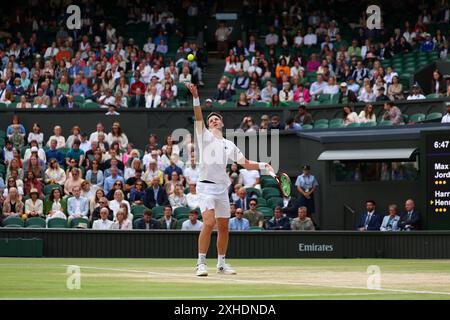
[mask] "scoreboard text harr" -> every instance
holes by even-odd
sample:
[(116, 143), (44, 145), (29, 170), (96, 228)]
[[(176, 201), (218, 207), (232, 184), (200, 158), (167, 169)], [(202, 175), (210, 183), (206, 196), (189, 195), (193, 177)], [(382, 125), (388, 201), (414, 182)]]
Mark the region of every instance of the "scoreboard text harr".
[(428, 210), (433, 212), (434, 214), (445, 215), (450, 213), (450, 134), (446, 132), (442, 133), (430, 134), (428, 135), (426, 141), (426, 167), (427, 171), (426, 175), (427, 179), (427, 204)]

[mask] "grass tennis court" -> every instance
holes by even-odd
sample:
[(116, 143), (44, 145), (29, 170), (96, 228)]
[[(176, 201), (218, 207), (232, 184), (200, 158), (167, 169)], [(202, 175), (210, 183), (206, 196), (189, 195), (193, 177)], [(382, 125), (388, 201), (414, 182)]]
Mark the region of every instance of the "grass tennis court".
[[(194, 274), (194, 260), (178, 259), (41, 259), (0, 258), (0, 299), (197, 299), (264, 299), (272, 300), (280, 299), (450, 299), (450, 260), (387, 260), (367, 259), (335, 260), (315, 259), (301, 260), (228, 260), (239, 274), (235, 276), (216, 275), (214, 268), (216, 261), (212, 259), (208, 261), (210, 276), (206, 278), (197, 278)], [(81, 267), (81, 290), (69, 290), (66, 285), (68, 274), (66, 273), (68, 264)], [(381, 290), (367, 290), (367, 268), (371, 265), (378, 265), (381, 271)]]

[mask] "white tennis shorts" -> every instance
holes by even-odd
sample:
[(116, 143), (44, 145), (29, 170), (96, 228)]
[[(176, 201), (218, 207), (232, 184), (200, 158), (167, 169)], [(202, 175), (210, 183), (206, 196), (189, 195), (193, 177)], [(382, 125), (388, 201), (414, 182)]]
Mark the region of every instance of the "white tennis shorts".
[(207, 184), (199, 182), (197, 185), (197, 192), (200, 198), (199, 205), (202, 213), (208, 210), (215, 210), (215, 218), (231, 218), (230, 207), (230, 199), (229, 201), (227, 186), (220, 185), (214, 184)]

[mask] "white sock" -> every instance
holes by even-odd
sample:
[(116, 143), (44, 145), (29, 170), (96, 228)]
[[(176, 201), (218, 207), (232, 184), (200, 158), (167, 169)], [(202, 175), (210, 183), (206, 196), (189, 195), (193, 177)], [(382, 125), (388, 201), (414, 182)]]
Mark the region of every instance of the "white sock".
[(198, 264), (206, 264), (206, 254), (199, 253), (198, 256)]
[(221, 266), (225, 265), (225, 255), (218, 255), (218, 265)]

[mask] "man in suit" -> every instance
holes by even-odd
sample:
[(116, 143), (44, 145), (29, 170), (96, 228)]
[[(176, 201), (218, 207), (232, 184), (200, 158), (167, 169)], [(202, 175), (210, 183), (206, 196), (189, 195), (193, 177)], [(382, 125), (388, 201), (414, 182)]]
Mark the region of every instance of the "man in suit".
[(55, 95), (58, 100), (58, 107), (66, 107), (67, 105), (67, 97), (63, 94), (61, 89), (58, 88), (56, 91), (56, 95)]
[(136, 225), (136, 229), (144, 230), (159, 229), (160, 224), (159, 223), (156, 219), (152, 218), (152, 212), (149, 208), (144, 211), (144, 215), (142, 219), (138, 220)]
[(89, 210), (89, 206), (88, 199), (85, 198), (81, 196), (81, 187), (77, 186), (75, 186), (72, 190), (73, 195), (74, 196), (68, 199), (67, 208), (69, 219), (78, 218), (87, 218)]
[(234, 203), (236, 203), (236, 207), (239, 208), (243, 209), (244, 212), (250, 209), (249, 203), (251, 198), (247, 195), (246, 189), (243, 187), (241, 187), (238, 192), (238, 195), (239, 199)]
[(172, 210), (171, 206), (167, 205), (164, 209), (164, 215), (159, 221), (159, 228), (162, 229), (169, 230), (173, 230), (177, 228), (177, 219), (175, 219), (172, 215)]
[(130, 57), (130, 63), (129, 61), (126, 65), (126, 73), (130, 73), (130, 72), (134, 73), (137, 69), (139, 65), (139, 63), (137, 61), (136, 55), (134, 54), (133, 53)]
[(419, 212), (415, 210), (415, 204), (413, 200), (412, 199), (408, 199), (405, 203), (405, 212), (401, 213), (400, 220), (398, 224), (400, 230), (406, 231), (417, 230), (420, 228), (420, 214)]
[(375, 201), (371, 200), (367, 200), (369, 201), (366, 201), (366, 208), (367, 212), (362, 214), (360, 217), (357, 227), (358, 232), (359, 231), (379, 231), (382, 221), (382, 217), (375, 212), (376, 206)]
[(146, 104), (145, 96), (142, 95), (142, 92), (140, 88), (136, 88), (136, 95), (131, 97), (130, 103), (130, 107), (133, 108), (145, 108), (145, 102)]
[(277, 206), (274, 211), (274, 217), (268, 221), (267, 222), (267, 230), (290, 230), (290, 222), (289, 218), (283, 215), (281, 206)]
[(69, 95), (67, 98), (67, 103), (65, 107), (68, 109), (78, 109), (79, 107), (79, 105), (75, 103), (72, 95)]
[(157, 206), (164, 206), (169, 204), (169, 202), (167, 194), (164, 188), (160, 187), (160, 181), (159, 177), (154, 177), (152, 180), (152, 185), (146, 191), (145, 202), (145, 206), (149, 208), (153, 208)]
[(283, 197), (283, 201), (282, 212), (288, 217), (293, 219), (298, 217), (298, 210), (301, 204), (300, 199), (293, 197)]

